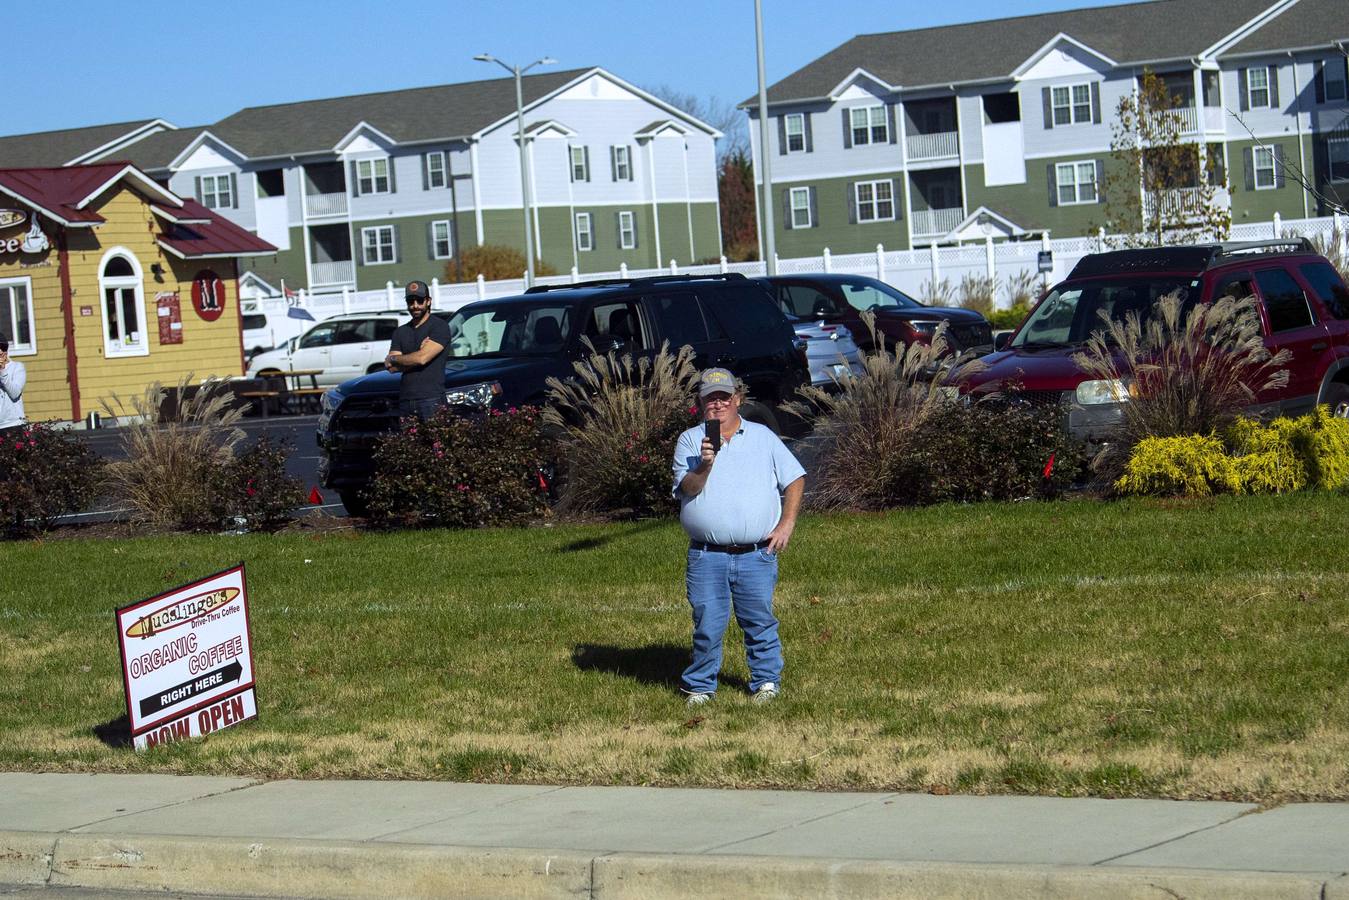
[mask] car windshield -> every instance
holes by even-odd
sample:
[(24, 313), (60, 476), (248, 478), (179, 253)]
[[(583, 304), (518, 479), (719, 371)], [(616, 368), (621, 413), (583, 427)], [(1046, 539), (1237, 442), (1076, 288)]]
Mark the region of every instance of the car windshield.
[(1114, 321), (1124, 321), (1130, 313), (1136, 313), (1143, 323), (1149, 319), (1158, 300), (1174, 292), (1180, 295), (1183, 309), (1188, 310), (1199, 298), (1200, 280), (1187, 278), (1137, 277), (1133, 278), (1104, 279), (1060, 285), (1040, 302), (1010, 344), (1014, 347), (1062, 346), (1083, 344), (1093, 332), (1106, 330), (1103, 315)]
[(862, 311), (881, 308), (921, 308), (923, 304), (885, 283), (877, 280), (860, 278), (841, 281), (839, 286), (847, 303), (852, 307)]
[(487, 305), (476, 304), (456, 313), (448, 322), (451, 335), (450, 356), (456, 358), (553, 355), (562, 350), (571, 337), (571, 311), (569, 307), (552, 304), (525, 305), (518, 303)]

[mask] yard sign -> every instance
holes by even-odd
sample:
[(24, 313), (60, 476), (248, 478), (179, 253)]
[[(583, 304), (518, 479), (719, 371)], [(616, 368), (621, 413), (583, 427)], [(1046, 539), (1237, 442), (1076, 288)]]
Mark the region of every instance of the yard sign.
[(251, 651), (244, 566), (240, 565), (115, 611), (131, 734), (137, 750), (172, 741), (202, 736), (257, 716), (253, 662)]

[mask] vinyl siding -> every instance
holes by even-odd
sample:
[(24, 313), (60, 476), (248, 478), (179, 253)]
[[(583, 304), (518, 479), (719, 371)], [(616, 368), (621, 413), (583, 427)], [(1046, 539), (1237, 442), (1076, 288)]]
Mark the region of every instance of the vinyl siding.
[[(903, 176), (897, 171), (882, 175), (853, 178), (824, 179), (788, 184), (775, 183), (773, 187), (775, 246), (779, 257), (818, 256), (826, 246), (834, 253), (853, 253), (874, 251), (878, 243), (888, 250), (907, 249), (908, 243), (903, 191), (895, 199), (900, 218), (896, 220), (853, 224), (849, 222), (849, 184), (857, 180), (898, 179), (903, 186)], [(783, 193), (793, 187), (815, 187), (818, 221), (814, 227), (803, 229), (785, 229)]]
[[(0, 266), (0, 279), (29, 278), (33, 311), (33, 324), (37, 354), (12, 357), (25, 365), (27, 381), (22, 397), (26, 416), (32, 421), (71, 418), (70, 391), (64, 337), (64, 320), (62, 311), (59, 260), (56, 229), (44, 221), (42, 226), (51, 246), (44, 257), (5, 254), (6, 263)], [(5, 239), (22, 235), (26, 228), (26, 224), (2, 235)], [(47, 263), (38, 267), (22, 267), (19, 261)]]

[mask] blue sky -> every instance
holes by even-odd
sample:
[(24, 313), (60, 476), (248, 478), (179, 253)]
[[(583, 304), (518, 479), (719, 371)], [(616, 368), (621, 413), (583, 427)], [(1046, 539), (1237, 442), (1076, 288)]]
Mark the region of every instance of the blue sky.
[[(0, 134), (25, 133), (161, 116), (182, 127), (211, 123), (242, 107), (479, 79), (503, 74), (499, 68), (470, 59), (484, 50), (513, 63), (552, 55), (563, 69), (599, 65), (642, 87), (665, 86), (703, 99), (736, 102), (756, 92), (753, 0), (683, 0), (681, 5), (609, 0), (519, 0), (377, 3), (348, 0), (243, 0), (211, 5), (163, 0), (70, 0), (54, 3), (10, 4), (5, 16), (5, 45), (14, 53), (0, 119)], [(872, 0), (764, 0), (767, 70), (770, 84), (858, 33), (891, 31), (1104, 4), (1083, 0), (967, 0), (963, 3), (878, 3)]]

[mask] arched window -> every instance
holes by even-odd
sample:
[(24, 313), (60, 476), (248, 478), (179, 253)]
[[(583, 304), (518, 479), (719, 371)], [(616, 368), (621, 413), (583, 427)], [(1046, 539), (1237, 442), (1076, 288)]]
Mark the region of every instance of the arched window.
[(105, 347), (105, 356), (109, 357), (149, 355), (149, 343), (145, 322), (143, 278), (141, 268), (134, 254), (121, 246), (107, 251), (100, 264), (100, 280)]

